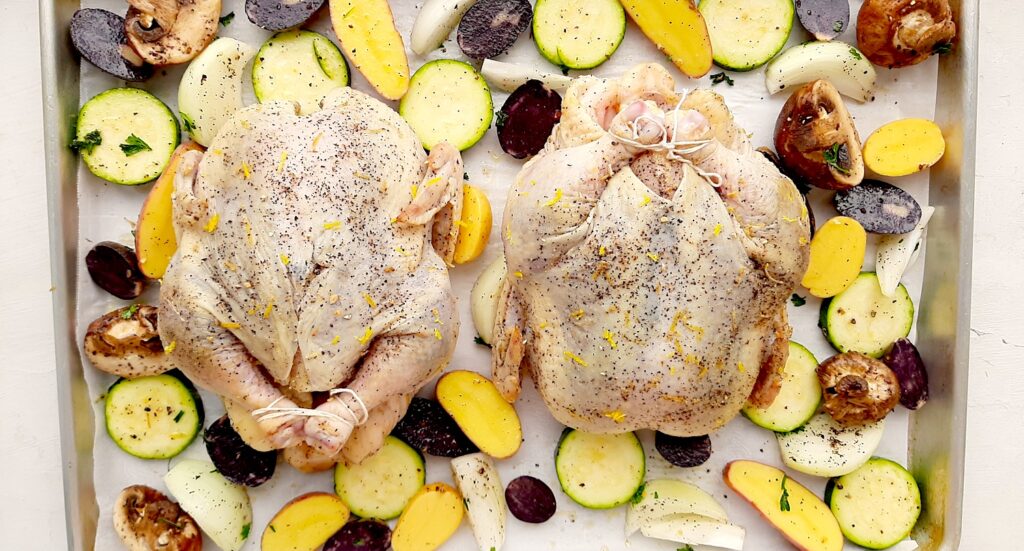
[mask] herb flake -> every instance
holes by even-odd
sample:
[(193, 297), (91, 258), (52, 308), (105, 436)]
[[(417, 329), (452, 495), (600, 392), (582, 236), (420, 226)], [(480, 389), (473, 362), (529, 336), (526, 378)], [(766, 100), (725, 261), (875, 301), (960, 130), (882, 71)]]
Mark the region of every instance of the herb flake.
[(638, 504), (642, 499), (646, 485), (647, 484), (641, 484), (633, 495), (630, 500), (633, 505)]
[(246, 524), (242, 527), (241, 533), (241, 537), (243, 540), (247, 539), (250, 533), (251, 527), (251, 522)]
[(152, 151), (152, 149), (145, 141), (133, 134), (126, 138), (125, 143), (120, 144), (119, 147), (126, 156), (130, 157), (144, 151)]
[(491, 345), (484, 341), (481, 336), (477, 335), (474, 339), (474, 343), (483, 346), (490, 348), (491, 348)]
[(794, 293), (791, 297), (792, 304), (796, 307), (800, 307), (806, 305), (806, 298), (798, 294)]
[(788, 479), (788, 476), (784, 474), (782, 480), (781, 484), (782, 492), (780, 499), (780, 511), (787, 512), (791, 511), (791, 507), (789, 501), (789, 495), (788, 491), (786, 487), (786, 483)]
[(949, 42), (944, 43), (936, 44), (933, 49), (933, 54), (943, 55), (948, 54), (952, 51), (953, 44)]
[(123, 320), (128, 320), (132, 318), (136, 314), (140, 307), (140, 304), (133, 304), (120, 314), (120, 318)]
[(734, 86), (735, 81), (724, 72), (714, 74), (710, 75), (711, 82), (713, 86), (721, 83), (725, 83), (729, 86)]
[(826, 165), (837, 172), (847, 176), (850, 174), (850, 170), (841, 164), (846, 156), (846, 144), (838, 143), (823, 151), (823, 158)]
[(175, 529), (182, 530), (183, 526), (179, 524), (162, 517), (158, 517), (157, 521), (168, 525), (175, 528)]
[(685, 546), (677, 549), (676, 551), (694, 551), (693, 547), (691, 545), (687, 544)]
[(186, 133), (192, 134), (196, 129), (195, 123), (191, 117), (182, 111), (180, 114), (182, 121), (182, 126)]
[(235, 17), (235, 13), (233, 11), (219, 18), (219, 25), (226, 27), (230, 25)]
[(172, 420), (176, 423), (178, 423), (184, 415), (184, 410), (180, 410), (175, 416)]
[(93, 130), (84, 135), (81, 139), (75, 139), (68, 145), (73, 151), (91, 153), (95, 147), (101, 145), (102, 141), (101, 135), (99, 130)]
[(502, 110), (500, 110), (495, 113), (495, 126), (499, 129), (503, 128), (507, 122), (509, 115), (508, 113)]
[(860, 51), (853, 47), (852, 46), (849, 50), (850, 54), (856, 59), (862, 61), (863, 57)]
[(837, 33), (841, 33), (844, 29), (845, 26), (843, 21), (841, 20), (836, 20), (833, 24), (833, 31)]

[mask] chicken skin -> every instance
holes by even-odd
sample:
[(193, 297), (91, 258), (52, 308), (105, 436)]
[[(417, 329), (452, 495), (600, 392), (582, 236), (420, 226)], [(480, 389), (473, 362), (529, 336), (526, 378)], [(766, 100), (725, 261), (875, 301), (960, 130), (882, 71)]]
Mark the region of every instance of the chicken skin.
[(493, 357), (494, 378), (505, 398), (514, 401), (519, 392), (521, 369), (529, 372), (553, 416), (564, 425), (591, 432), (610, 433), (652, 428), (676, 436), (705, 435), (725, 425), (748, 402), (769, 405), (777, 394), (791, 331), (786, 318), (786, 303), (808, 264), (810, 230), (806, 205), (794, 184), (751, 147), (745, 132), (735, 124), (721, 96), (699, 89), (682, 98), (675, 93), (673, 78), (660, 66), (651, 64), (637, 67), (619, 79), (578, 78), (565, 94), (561, 121), (541, 153), (525, 165), (514, 182), (504, 214), (502, 236), (509, 275), (500, 293)]
[(327, 96), (320, 112), (298, 117), (294, 103), (271, 102), (242, 109), (226, 124), (204, 155), (194, 151), (182, 159), (174, 186), (174, 223), (179, 246), (160, 287), (159, 330), (169, 361), (196, 382), (252, 415), (275, 448), (302, 448), (294, 456), (335, 459), (345, 447), (344, 457), (355, 462), (372, 453), (403, 414), (413, 394), (449, 362), (460, 325), (445, 263), (452, 259), (461, 210), (463, 171), (460, 153), (444, 143), (427, 156), (411, 128), (392, 109), (360, 92), (344, 87)]

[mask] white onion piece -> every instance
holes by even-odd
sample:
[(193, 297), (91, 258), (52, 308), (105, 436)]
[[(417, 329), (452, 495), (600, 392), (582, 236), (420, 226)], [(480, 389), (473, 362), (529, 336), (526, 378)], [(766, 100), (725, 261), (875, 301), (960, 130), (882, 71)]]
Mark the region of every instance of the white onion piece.
[(467, 10), (475, 4), (477, 0), (426, 0), (419, 12), (412, 28), (410, 40), (411, 49), (420, 56), (425, 55), (442, 44), (459, 23)]
[(490, 59), (485, 59), (481, 69), (481, 74), (490, 85), (505, 92), (511, 92), (529, 80), (538, 80), (551, 89), (563, 92), (572, 82), (572, 77), (553, 73), (547, 73), (533, 67), (501, 62)]
[(874, 68), (870, 61), (855, 47), (845, 43), (833, 41), (831, 42), (809, 42), (786, 50), (768, 64), (766, 71), (766, 85), (769, 92), (775, 94), (790, 87), (821, 79), (827, 80), (833, 84), (841, 94), (862, 102), (874, 100), (873, 92), (877, 76)]
[(928, 223), (935, 210), (934, 207), (928, 206), (923, 209), (921, 218), (918, 224), (911, 232), (904, 234), (882, 236), (879, 241), (876, 254), (876, 270), (882, 293), (889, 298), (894, 295), (905, 272), (914, 264), (920, 253)]

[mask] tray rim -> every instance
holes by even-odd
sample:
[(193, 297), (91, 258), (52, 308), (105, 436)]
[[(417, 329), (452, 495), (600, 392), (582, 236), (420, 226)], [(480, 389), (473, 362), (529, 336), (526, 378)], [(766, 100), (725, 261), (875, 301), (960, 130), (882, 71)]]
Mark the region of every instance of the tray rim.
[[(80, 103), (80, 62), (65, 32), (71, 15), (79, 6), (79, 0), (39, 0), (43, 115), (51, 277), (55, 288), (52, 301), (62, 472), (68, 550), (81, 551), (93, 548), (98, 514), (93, 483), (93, 424), (90, 398), (85, 388), (81, 358), (75, 336), (78, 219), (77, 202), (77, 157), (66, 148)], [(930, 232), (929, 247), (939, 232), (955, 242), (956, 265), (944, 275), (956, 286), (953, 293), (936, 292), (926, 276), (921, 302), (940, 301), (956, 319), (951, 333), (937, 338), (925, 334), (924, 339), (937, 339), (936, 349), (951, 360), (952, 368), (940, 384), (950, 387), (941, 406), (923, 410), (933, 417), (942, 409), (949, 431), (937, 443), (944, 455), (938, 466), (915, 450), (915, 427), (922, 423), (920, 415), (912, 417), (908, 444), (911, 468), (918, 480), (939, 476), (941, 506), (935, 514), (927, 504), (921, 518), (930, 518), (939, 525), (920, 523), (915, 533), (927, 538), (921, 549), (949, 551), (960, 548), (965, 459), (974, 207), (974, 188), (977, 118), (978, 39), (980, 0), (951, 0), (958, 20), (958, 43), (953, 54), (940, 60), (936, 118), (957, 129), (958, 165), (943, 162), (932, 169), (932, 178), (954, 183), (955, 205), (938, 218), (943, 228)], [(926, 255), (926, 273), (930, 264)]]

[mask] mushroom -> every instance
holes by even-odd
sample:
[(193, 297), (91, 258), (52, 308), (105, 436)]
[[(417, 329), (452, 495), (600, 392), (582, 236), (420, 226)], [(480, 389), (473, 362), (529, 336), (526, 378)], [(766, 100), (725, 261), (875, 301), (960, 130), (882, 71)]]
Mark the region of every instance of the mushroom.
[(145, 61), (154, 65), (165, 65), (185, 63), (200, 53), (216, 36), (221, 8), (221, 0), (128, 0), (130, 7), (126, 16), (126, 31), (130, 45)]
[(900, 399), (900, 385), (895, 373), (881, 361), (856, 352), (847, 352), (832, 357), (820, 364), (817, 369), (817, 375), (824, 394), (824, 409), (839, 423), (846, 426), (857, 426), (875, 422), (881, 420), (893, 410)]
[(948, 0), (866, 0), (860, 10), (857, 25), (857, 43), (859, 48), (874, 64), (890, 68), (898, 68), (920, 63), (935, 53), (947, 50), (956, 35), (956, 27)]
[(133, 485), (122, 490), (115, 503), (112, 516), (115, 530), (129, 551), (202, 551), (202, 535), (193, 518), (183, 511), (179, 505), (171, 501), (159, 491), (145, 485)]
[(775, 146), (782, 163), (790, 174), (811, 185), (821, 188), (835, 190), (849, 189), (860, 184), (864, 177), (864, 165), (859, 134), (838, 90), (826, 80), (816, 80), (800, 87), (793, 93), (784, 106), (778, 118), (775, 130)]
[(96, 368), (104, 372), (128, 378), (156, 375), (167, 371), (172, 367), (165, 359), (164, 349), (159, 336), (157, 327), (157, 307), (143, 305), (132, 305), (108, 313), (92, 322), (88, 327), (84, 341), (85, 355)]

